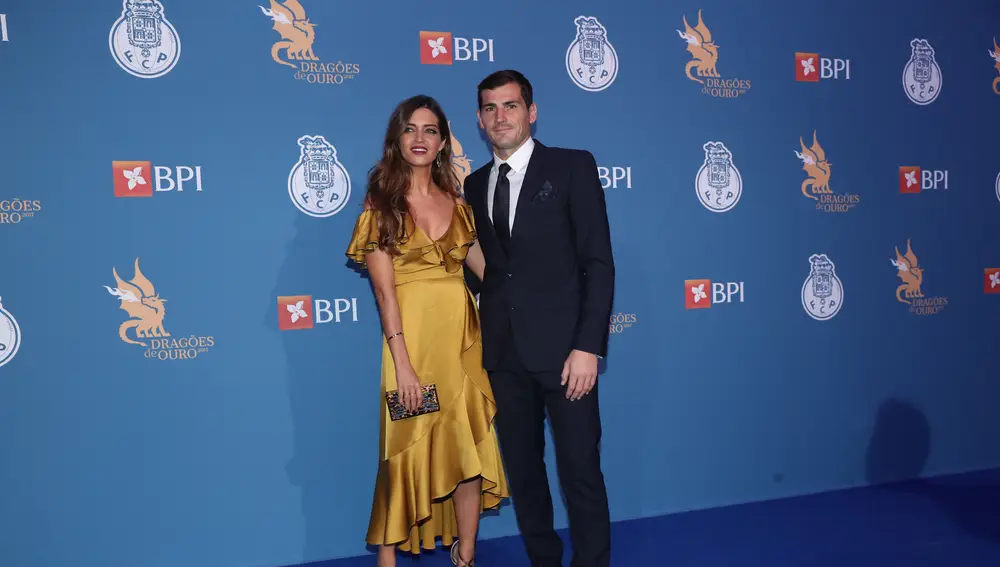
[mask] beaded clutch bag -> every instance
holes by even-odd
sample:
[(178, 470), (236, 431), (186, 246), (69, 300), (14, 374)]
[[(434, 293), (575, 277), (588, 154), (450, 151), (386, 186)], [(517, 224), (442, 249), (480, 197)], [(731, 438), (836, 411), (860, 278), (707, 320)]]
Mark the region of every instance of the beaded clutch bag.
[(398, 390), (388, 391), (385, 395), (391, 421), (395, 421), (415, 416), (436, 412), (440, 410), (440, 408), (436, 386), (433, 384), (422, 385), (422, 402), (416, 411), (409, 411), (399, 399)]

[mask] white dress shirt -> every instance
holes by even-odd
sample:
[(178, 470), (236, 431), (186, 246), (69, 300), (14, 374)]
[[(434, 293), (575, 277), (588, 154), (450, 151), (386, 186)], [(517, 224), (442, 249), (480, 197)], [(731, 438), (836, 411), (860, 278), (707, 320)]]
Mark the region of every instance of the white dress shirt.
[(529, 137), (507, 160), (503, 160), (494, 154), (493, 164), (489, 176), (487, 202), (489, 217), (492, 221), (493, 215), (493, 205), (496, 186), (499, 174), (498, 168), (501, 164), (506, 162), (511, 168), (507, 175), (510, 185), (509, 221), (508, 230), (512, 233), (519, 194), (521, 189), (527, 168), (535, 145), (533, 138)]

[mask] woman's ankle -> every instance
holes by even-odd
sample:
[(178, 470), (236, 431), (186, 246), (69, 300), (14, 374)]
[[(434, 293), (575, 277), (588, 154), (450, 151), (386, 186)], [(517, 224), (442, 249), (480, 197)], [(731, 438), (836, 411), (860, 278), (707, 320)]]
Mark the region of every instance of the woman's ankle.
[(459, 539), (458, 554), (461, 560), (466, 563), (471, 562), (475, 556), (475, 540), (465, 540)]

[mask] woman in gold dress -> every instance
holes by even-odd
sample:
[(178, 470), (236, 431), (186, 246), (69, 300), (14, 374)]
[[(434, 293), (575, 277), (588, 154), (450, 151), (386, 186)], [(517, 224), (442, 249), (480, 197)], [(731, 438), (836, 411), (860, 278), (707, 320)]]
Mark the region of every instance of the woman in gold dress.
[[(488, 376), (482, 365), (478, 308), (464, 280), (464, 263), (482, 279), (485, 262), (477, 241), (472, 209), (459, 194), (459, 184), (450, 164), (452, 152), (448, 122), (436, 100), (418, 95), (399, 104), (389, 120), (382, 157), (369, 174), (367, 195), (346, 254), (370, 272), (380, 313), (383, 335), (381, 382), (380, 459), (366, 542), (379, 546), (378, 567), (395, 566), (395, 547), (418, 555), (421, 549), (435, 549), (437, 536), (451, 549), (451, 561), (460, 567), (473, 566), (480, 515), (484, 509), (496, 509), (509, 493), (493, 422), (496, 408)], [(422, 389), (430, 384), (436, 388), (440, 410), (391, 420), (385, 392), (398, 391), (399, 399), (411, 413), (427, 401)]]

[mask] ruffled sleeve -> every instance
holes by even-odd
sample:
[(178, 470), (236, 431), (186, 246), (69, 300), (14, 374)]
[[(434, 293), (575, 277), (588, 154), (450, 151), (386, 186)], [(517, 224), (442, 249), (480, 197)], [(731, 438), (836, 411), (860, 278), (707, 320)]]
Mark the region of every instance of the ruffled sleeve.
[(359, 264), (364, 268), (367, 268), (366, 258), (367, 254), (376, 250), (378, 243), (379, 231), (375, 209), (365, 209), (358, 217), (350, 242), (346, 251), (346, 256)]
[(440, 251), (446, 255), (446, 263), (449, 273), (461, 269), (469, 249), (474, 243), (477, 237), (473, 214), (471, 206), (467, 204), (458, 204), (456, 214), (455, 224), (440, 244)]
[(458, 233), (456, 239), (460, 246), (470, 245), (474, 243), (478, 235), (476, 233), (476, 222), (475, 217), (472, 213), (472, 205), (465, 203), (458, 204)]

